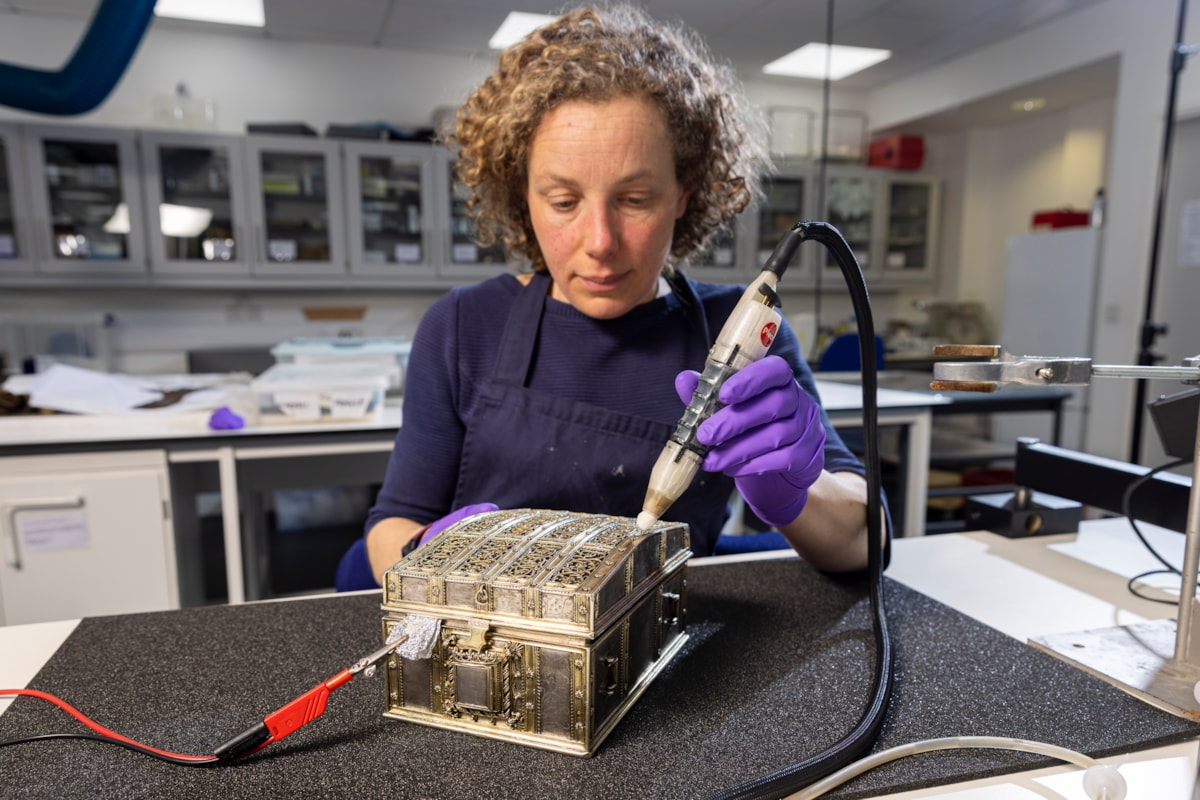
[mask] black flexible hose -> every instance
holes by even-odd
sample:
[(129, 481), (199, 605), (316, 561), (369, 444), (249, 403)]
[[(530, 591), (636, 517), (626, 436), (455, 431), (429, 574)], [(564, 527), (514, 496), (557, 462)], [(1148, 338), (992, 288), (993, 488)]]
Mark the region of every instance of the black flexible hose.
[(844, 738), (824, 751), (795, 764), (714, 795), (710, 800), (773, 800), (784, 797), (801, 789), (866, 755), (878, 737), (889, 702), (894, 675), (894, 653), (891, 646), (882, 594), (883, 548), (881, 480), (877, 430), (877, 384), (875, 331), (865, 280), (853, 253), (838, 230), (825, 222), (798, 222), (786, 236), (796, 240), (776, 250), (791, 256), (799, 242), (813, 239), (824, 245), (837, 260), (847, 284), (858, 324), (863, 399), (864, 459), (868, 487), (867, 508), (869, 594), (876, 650), (875, 673), (868, 703), (858, 723)]

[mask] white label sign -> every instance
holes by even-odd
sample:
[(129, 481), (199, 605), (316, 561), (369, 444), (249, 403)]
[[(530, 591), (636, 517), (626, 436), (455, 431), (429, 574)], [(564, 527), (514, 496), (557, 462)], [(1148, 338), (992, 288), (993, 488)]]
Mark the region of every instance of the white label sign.
[(281, 410), (283, 414), (292, 419), (310, 421), (317, 421), (320, 417), (320, 398), (316, 392), (276, 392), (273, 396), (274, 403)]
[(267, 248), (268, 260), (275, 262), (288, 262), (296, 260), (298, 249), (297, 242), (293, 240), (273, 239), (268, 241)]
[(396, 261), (400, 263), (418, 263), (421, 259), (421, 249), (419, 244), (409, 244), (401, 243), (394, 246), (394, 256)]
[(331, 417), (335, 419), (353, 419), (360, 418), (366, 415), (368, 406), (373, 395), (371, 391), (363, 391), (343, 390), (330, 392), (331, 410)]
[(18, 515), (16, 524), (19, 534), (23, 541), (25, 553), (35, 553), (71, 549), (88, 549), (90, 540), (85, 511), (79, 510), (39, 515)]

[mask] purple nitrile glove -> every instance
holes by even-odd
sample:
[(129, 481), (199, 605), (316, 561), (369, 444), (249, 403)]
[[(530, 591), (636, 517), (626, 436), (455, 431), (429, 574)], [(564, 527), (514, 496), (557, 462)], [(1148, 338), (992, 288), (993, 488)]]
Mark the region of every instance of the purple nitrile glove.
[[(725, 405), (699, 426), (696, 440), (711, 447), (703, 463), (703, 468), (711, 472), (722, 472), (732, 477), (743, 498), (761, 520), (773, 526), (786, 525), (797, 517), (807, 501), (808, 489), (818, 478), (824, 466), (823, 451), (826, 437), (818, 403), (799, 386), (788, 363), (778, 356), (769, 355), (729, 377), (719, 390), (718, 397)], [(690, 400), (700, 377), (695, 371), (683, 371), (675, 379), (676, 392), (686, 405)]]
[(421, 535), (417, 546), (421, 546), (427, 543), (447, 528), (464, 519), (477, 514), (500, 510), (496, 504), (488, 502), (465, 506), (431, 523)]

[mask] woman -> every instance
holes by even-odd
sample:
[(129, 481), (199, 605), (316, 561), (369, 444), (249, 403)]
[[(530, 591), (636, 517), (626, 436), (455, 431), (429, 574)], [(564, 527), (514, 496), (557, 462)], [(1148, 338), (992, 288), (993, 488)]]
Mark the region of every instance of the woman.
[[(451, 144), (458, 149), (457, 168), (485, 246), (500, 238), (511, 253), (528, 260), (533, 270), (454, 289), (429, 308), (417, 331), (407, 373), (402, 427), (365, 536), (342, 560), (338, 588), (372, 587), (405, 550), (471, 513), (498, 507), (552, 508), (633, 516), (640, 511), (651, 468), (684, 408), (711, 343), (739, 296), (742, 288), (691, 282), (675, 269), (749, 204), (769, 163), (729, 69), (714, 64), (701, 44), (680, 29), (653, 21), (637, 8), (576, 9), (503, 52), (497, 68), (460, 108)], [(777, 526), (795, 550), (820, 569), (857, 570), (867, 566), (864, 471), (827, 422), (794, 334), (785, 324), (767, 357), (729, 378), (719, 395), (725, 406), (700, 427), (699, 440), (712, 446), (700, 475), (665, 517), (689, 523), (695, 553), (711, 554), (735, 486), (761, 519)]]

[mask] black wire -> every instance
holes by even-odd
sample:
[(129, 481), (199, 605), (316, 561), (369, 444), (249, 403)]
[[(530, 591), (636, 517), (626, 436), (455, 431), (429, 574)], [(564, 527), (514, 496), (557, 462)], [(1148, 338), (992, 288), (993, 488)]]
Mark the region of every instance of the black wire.
[(867, 475), (868, 578), (876, 656), (874, 677), (867, 706), (855, 727), (842, 739), (822, 752), (802, 761), (719, 793), (709, 800), (774, 800), (792, 794), (866, 755), (878, 737), (882, 728), (894, 677), (894, 655), (888, 631), (882, 593), (883, 547), (881, 478), (877, 430), (877, 382), (874, 326), (864, 277), (851, 249), (836, 228), (823, 222), (799, 222), (788, 234), (769, 260), (774, 261), (777, 252), (786, 261), (800, 240), (815, 239), (830, 250), (842, 269), (851, 297), (859, 330), (863, 401), (864, 459)]
[[(1174, 600), (1152, 597), (1137, 590), (1135, 587), (1136, 582), (1148, 577), (1158, 575), (1180, 575), (1179, 571), (1170, 568), (1166, 569), (1150, 570), (1134, 576), (1127, 583), (1128, 591), (1134, 596), (1147, 601), (1152, 602), (1169, 605), (1178, 605), (1178, 601)], [(1179, 591), (1182, 595), (1182, 583)], [(1200, 582), (1196, 585), (1200, 588)]]
[(1121, 506), (1122, 513), (1126, 518), (1135, 534), (1149, 553), (1165, 567), (1166, 571), (1176, 574), (1181, 574), (1180, 570), (1167, 561), (1150, 543), (1139, 527), (1132, 513), (1132, 499), (1135, 492), (1155, 475), (1160, 472), (1190, 463), (1191, 459), (1178, 459), (1153, 468), (1130, 483), (1123, 492)]
[(103, 735), (87, 733), (53, 733), (8, 740), (0, 741), (0, 748), (46, 740), (64, 739), (85, 740), (95, 741), (118, 746), (174, 764), (190, 766), (206, 766), (219, 763), (220, 759), (213, 757), (211, 759), (199, 760), (174, 756), (156, 751), (133, 742), (129, 742)]

